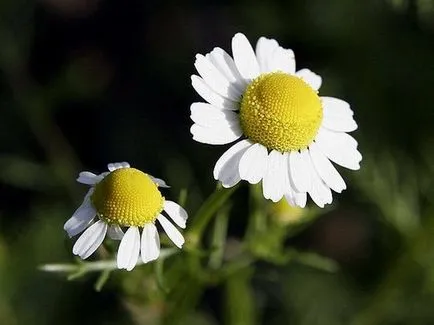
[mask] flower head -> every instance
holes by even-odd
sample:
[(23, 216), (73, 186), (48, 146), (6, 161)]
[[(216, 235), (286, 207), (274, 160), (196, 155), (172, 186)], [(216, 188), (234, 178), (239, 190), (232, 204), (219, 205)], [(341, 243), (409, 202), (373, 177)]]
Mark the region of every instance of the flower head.
[(258, 40), (255, 52), (244, 34), (238, 33), (232, 38), (232, 48), (233, 58), (221, 48), (215, 48), (204, 56), (199, 53), (196, 57), (195, 66), (200, 76), (192, 75), (192, 85), (197, 92), (206, 102), (192, 103), (191, 108), (191, 117), (194, 123), (190, 130), (194, 140), (204, 143), (221, 145), (242, 139), (226, 151), (217, 162), (214, 169), (214, 178), (222, 182), (223, 187), (232, 187), (243, 179), (254, 185), (262, 180), (264, 198), (277, 202), (284, 196), (291, 205), (305, 207), (308, 193), (315, 203), (321, 207), (332, 202), (332, 190), (339, 193), (346, 188), (345, 182), (331, 162), (356, 171), (362, 158), (357, 148), (357, 141), (346, 133), (358, 129), (349, 104), (337, 98), (319, 96), (318, 91), (322, 82), (321, 77), (307, 69), (296, 70), (293, 50), (282, 48), (275, 40), (262, 37)]
[[(130, 167), (127, 162), (108, 164), (109, 171), (98, 175), (88, 172), (81, 172), (77, 181), (91, 186), (82, 204), (65, 224), (64, 228), (70, 237), (74, 236), (84, 231), (73, 247), (73, 253), (84, 259), (88, 258), (102, 243), (106, 235), (113, 239), (121, 241), (118, 251), (117, 260), (118, 268), (132, 270), (137, 262), (139, 255), (144, 263), (157, 259), (160, 252), (160, 243), (155, 221), (157, 220), (170, 238), (177, 247), (181, 248), (184, 242), (183, 236), (171, 222), (163, 215), (163, 211), (169, 216), (176, 225), (182, 228), (186, 227), (187, 213), (183, 208), (174, 202), (165, 200), (158, 187), (168, 187), (164, 181)], [(128, 228), (124, 235), (122, 228)], [(139, 228), (143, 229), (141, 235)]]

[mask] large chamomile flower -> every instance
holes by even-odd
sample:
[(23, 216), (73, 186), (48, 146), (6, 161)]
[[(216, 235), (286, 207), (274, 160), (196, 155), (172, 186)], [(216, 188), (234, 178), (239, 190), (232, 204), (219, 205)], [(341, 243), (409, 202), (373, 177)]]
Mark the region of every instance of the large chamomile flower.
[[(70, 238), (84, 231), (73, 247), (73, 253), (84, 259), (88, 258), (102, 243), (106, 235), (115, 240), (121, 240), (117, 256), (117, 266), (121, 269), (132, 270), (137, 263), (139, 255), (144, 263), (157, 259), (160, 253), (160, 241), (155, 223), (157, 219), (168, 236), (177, 247), (181, 248), (184, 243), (184, 238), (175, 226), (163, 214), (163, 210), (178, 227), (185, 228), (187, 217), (186, 211), (176, 203), (165, 199), (159, 191), (158, 187), (168, 187), (164, 181), (131, 167), (127, 162), (108, 164), (109, 171), (98, 175), (86, 171), (79, 174), (78, 182), (91, 186), (82, 204), (68, 221), (63, 225)], [(124, 234), (122, 228), (128, 228)]]
[(349, 104), (337, 98), (319, 96), (318, 91), (322, 82), (321, 77), (307, 69), (296, 70), (293, 50), (281, 48), (276, 40), (261, 37), (258, 41), (255, 52), (244, 34), (238, 33), (232, 38), (232, 50), (233, 58), (221, 48), (215, 48), (205, 56), (200, 54), (196, 55), (195, 66), (200, 76), (192, 75), (192, 85), (197, 92), (207, 103), (192, 103), (191, 108), (191, 117), (194, 123), (190, 130), (194, 140), (202, 143), (218, 145), (225, 144), (242, 139), (224, 153), (214, 167), (214, 178), (222, 182), (223, 187), (232, 187), (242, 179), (254, 184), (262, 182), (264, 197), (277, 203), (284, 195), (290, 205), (305, 207), (308, 193), (316, 204), (321, 207), (332, 202), (332, 191), (340, 192), (346, 188), (345, 182), (331, 162), (356, 171), (363, 156), (358, 152), (356, 140), (346, 133), (358, 129)]

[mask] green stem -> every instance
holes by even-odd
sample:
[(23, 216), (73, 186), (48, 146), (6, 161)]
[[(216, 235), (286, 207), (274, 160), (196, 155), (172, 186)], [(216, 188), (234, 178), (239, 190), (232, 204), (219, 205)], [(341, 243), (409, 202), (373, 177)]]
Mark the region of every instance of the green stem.
[(229, 277), (226, 282), (225, 287), (224, 304), (225, 302), (225, 317), (226, 319), (225, 324), (230, 325), (254, 325), (257, 319), (256, 310), (257, 310), (252, 285), (251, 283), (254, 270), (250, 268), (240, 270)]
[[(90, 272), (113, 270), (117, 269), (117, 264), (116, 260), (103, 260), (101, 261), (81, 262), (74, 264), (49, 264), (41, 265), (38, 269), (42, 271), (48, 272), (63, 273), (74, 273), (79, 272), (84, 274)], [(172, 248), (168, 248), (166, 249), (161, 249), (159, 258), (163, 259), (177, 252), (177, 250)], [(141, 259), (137, 261), (137, 266), (143, 264), (144, 264)]]
[[(76, 264), (46, 264), (39, 267), (39, 270), (47, 272), (64, 273), (74, 273), (79, 271), (83, 271), (83, 273), (100, 271), (109, 270), (113, 270), (117, 268), (116, 260), (104, 260), (102, 261), (88, 262)], [(137, 263), (139, 264), (142, 262), (140, 261)]]
[(190, 226), (190, 230), (188, 231), (187, 236), (194, 247), (199, 243), (204, 230), (217, 212), (224, 204), (238, 187), (238, 185), (234, 186), (234, 187), (227, 189), (220, 186), (217, 186), (216, 190), (209, 196), (196, 213)]
[(212, 251), (209, 260), (209, 268), (216, 269), (220, 268), (222, 263), (227, 234), (228, 224), (228, 216), (230, 208), (229, 204), (219, 211), (215, 220), (213, 232), (211, 245)]
[(100, 292), (105, 284), (108, 280), (111, 272), (111, 270), (104, 270), (100, 275), (98, 278), (98, 279), (94, 286), (95, 291)]
[(264, 215), (264, 211), (263, 206), (264, 208), (261, 186), (257, 185), (251, 185), (250, 188), (250, 200), (249, 205), (250, 211), (250, 215), (246, 232), (245, 237), (248, 241), (252, 239), (255, 239), (257, 234), (264, 232), (267, 228), (267, 219)]

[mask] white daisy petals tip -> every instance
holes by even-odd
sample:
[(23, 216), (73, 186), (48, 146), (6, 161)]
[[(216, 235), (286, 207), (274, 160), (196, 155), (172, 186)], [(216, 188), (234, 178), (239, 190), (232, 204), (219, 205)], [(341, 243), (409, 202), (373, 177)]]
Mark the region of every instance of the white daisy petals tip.
[(342, 100), (330, 97), (322, 97), (323, 109), (323, 125), (324, 127), (333, 131), (346, 132), (351, 132), (356, 130), (358, 126), (353, 117), (353, 112), (350, 108), (350, 105), (346, 102)]
[(232, 38), (232, 50), (235, 63), (238, 70), (240, 74), (246, 81), (250, 81), (257, 77), (260, 73), (258, 62), (256, 56), (250, 43), (244, 34), (238, 33)]
[(164, 180), (153, 176), (148, 174), (148, 175), (155, 184), (157, 184), (158, 187), (166, 188), (170, 188), (170, 187)]
[(287, 186), (289, 185), (287, 181), (287, 171), (285, 155), (275, 150), (274, 150), (268, 155), (267, 168), (263, 180), (263, 194), (265, 199), (270, 199), (274, 202), (278, 202), (283, 196), (287, 191)]
[(98, 221), (88, 228), (79, 238), (73, 247), (73, 254), (79, 256), (83, 259), (87, 259), (91, 255), (93, 254), (102, 243), (105, 237), (107, 230), (107, 224), (102, 221)]
[(238, 104), (235, 102), (218, 94), (209, 87), (202, 78), (196, 75), (191, 75), (192, 86), (196, 91), (204, 100), (220, 109), (238, 110)]
[(279, 47), (279, 45), (277, 41), (273, 39), (269, 39), (264, 37), (260, 37), (256, 45), (256, 54), (258, 62), (260, 66), (261, 72), (264, 73), (271, 72), (272, 68), (269, 64), (271, 57), (272, 54), (275, 49)]
[(247, 181), (251, 184), (255, 184), (259, 183), (262, 179), (264, 175), (267, 168), (268, 152), (266, 148), (259, 143), (253, 145), (245, 151), (243, 155), (240, 160), (239, 167), (239, 172), (240, 178)]
[(307, 150), (302, 150), (302, 152), (294, 151), (289, 154), (289, 158), (288, 162), (289, 164), (289, 168), (290, 178), (296, 190), (300, 192), (308, 192), (311, 188), (311, 178), (310, 174), (311, 172), (308, 166), (308, 162), (305, 160), (309, 159)]
[(295, 74), (302, 79), (311, 86), (314, 90), (318, 91), (321, 86), (322, 82), (322, 78), (318, 75), (308, 69), (302, 69), (298, 71)]
[(141, 241), (141, 258), (143, 263), (147, 263), (151, 261), (155, 260), (159, 257), (160, 251), (160, 241), (156, 226), (152, 223), (144, 226)]
[(337, 164), (349, 169), (354, 170), (358, 170), (360, 167), (360, 162), (362, 158), (361, 154), (357, 151), (357, 142), (349, 135), (345, 133), (335, 132), (327, 130), (328, 129), (321, 128), (315, 140), (316, 143), (320, 149), (327, 157), (329, 159)]
[(316, 170), (323, 181), (333, 190), (338, 193), (340, 193), (347, 188), (344, 180), (333, 165), (320, 150), (315, 142), (311, 144), (309, 149), (310, 157)]
[(96, 215), (96, 211), (93, 207), (90, 201), (90, 197), (93, 192), (93, 189), (89, 190), (84, 199), (83, 202), (80, 206), (74, 213), (71, 218), (67, 220), (67, 221), (64, 225), (64, 229), (68, 234), (70, 238), (80, 233), (86, 229), (89, 225)]
[(235, 121), (228, 125), (215, 125), (211, 127), (202, 126), (198, 124), (193, 124), (190, 130), (191, 134), (193, 135), (193, 139), (199, 142), (206, 144), (211, 144), (218, 145), (231, 143), (241, 137), (242, 131), (238, 121)]
[(222, 186), (227, 188), (236, 185), (241, 179), (239, 172), (239, 164), (243, 154), (252, 144), (247, 140), (242, 140), (234, 145), (225, 152), (216, 163), (213, 174), (215, 179), (220, 181), (222, 184)]
[(351, 109), (349, 104), (345, 101), (337, 98), (331, 97), (322, 96), (321, 99), (323, 106), (324, 114), (329, 115), (342, 116), (344, 117), (349, 115), (353, 117), (354, 113)]
[(111, 163), (107, 166), (110, 172), (111, 172), (118, 169), (123, 168), (129, 168), (130, 166), (128, 162), (119, 162), (115, 163)]
[(205, 103), (193, 103), (190, 108), (191, 113), (190, 117), (195, 123), (200, 125), (204, 127), (210, 127), (219, 125), (222, 126), (229, 126), (234, 124), (238, 124), (239, 119), (238, 114), (232, 111), (228, 110), (221, 110), (209, 104)]
[(139, 255), (140, 245), (140, 235), (139, 231), (137, 227), (130, 227), (126, 232), (122, 239), (122, 240), (119, 246), (117, 258), (117, 267), (120, 269), (126, 269), (127, 271), (131, 271), (137, 263)]
[(295, 74), (295, 59), (294, 52), (289, 49), (285, 49), (281, 47), (278, 47), (273, 50), (272, 55), (267, 64), (271, 71), (281, 71), (285, 72), (289, 74)]
[(224, 97), (229, 99), (235, 101), (239, 100), (241, 94), (233, 87), (231, 83), (207, 58), (200, 54), (199, 53), (196, 57), (195, 65), (196, 69), (202, 78), (209, 87), (217, 93)]
[(246, 84), (238, 71), (234, 61), (227, 52), (220, 48), (216, 47), (206, 56), (227, 79), (235, 89), (238, 93), (238, 95), (241, 95), (244, 89), (247, 84)]
[(177, 228), (170, 222), (167, 218), (160, 214), (157, 218), (167, 235), (170, 239), (178, 248), (182, 248), (183, 245), (185, 241), (184, 238)]
[(94, 185), (103, 179), (103, 176), (94, 174), (94, 173), (86, 171), (82, 171), (84, 172), (80, 172), (78, 177), (77, 180), (76, 178), (77, 182), (87, 185)]
[(296, 192), (290, 185), (288, 193), (285, 194), (285, 198), (286, 200), (291, 206), (303, 208), (306, 206), (307, 200), (307, 193), (305, 192)]
[(187, 212), (181, 206), (176, 203), (172, 201), (166, 200), (164, 203), (164, 210), (175, 223), (175, 224), (181, 228), (185, 228), (186, 226), (186, 222), (188, 218)]

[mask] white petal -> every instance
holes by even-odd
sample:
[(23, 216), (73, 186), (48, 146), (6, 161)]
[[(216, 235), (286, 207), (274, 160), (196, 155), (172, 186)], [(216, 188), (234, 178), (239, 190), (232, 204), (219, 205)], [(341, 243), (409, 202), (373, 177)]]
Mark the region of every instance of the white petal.
[(191, 78), (193, 87), (200, 96), (209, 103), (221, 109), (232, 110), (239, 110), (239, 103), (228, 99), (218, 94), (214, 91), (207, 85), (203, 79), (196, 75), (192, 75)]
[(100, 246), (104, 239), (107, 231), (107, 224), (100, 220), (94, 224), (87, 229), (79, 238), (73, 247), (73, 254), (79, 256), (83, 259), (88, 258), (91, 254), (95, 252), (98, 247)]
[(330, 188), (327, 186), (325, 184), (318, 175), (312, 163), (311, 158), (306, 161), (308, 167), (310, 171), (312, 183), (311, 189), (308, 192), (314, 202), (320, 207), (324, 207), (324, 205), (332, 202), (332, 194)]
[(186, 211), (181, 206), (176, 203), (172, 201), (166, 200), (164, 204), (164, 209), (171, 218), (175, 223), (177, 225), (182, 228), (186, 228), (186, 222), (188, 218), (188, 215)]
[(123, 238), (124, 234), (120, 226), (116, 225), (112, 225), (108, 227), (108, 229), (107, 233), (108, 237), (114, 240), (120, 240)]
[(302, 79), (311, 86), (314, 90), (318, 91), (321, 86), (322, 82), (322, 78), (318, 75), (308, 69), (302, 69), (298, 71), (297, 70), (296, 75)]
[(232, 39), (232, 50), (235, 63), (240, 74), (245, 80), (250, 81), (257, 77), (260, 73), (259, 66), (254, 52), (251, 45), (245, 35), (241, 33), (237, 33)]
[(84, 198), (83, 202), (80, 206), (74, 213), (70, 219), (68, 219), (64, 225), (64, 230), (68, 233), (69, 237), (72, 237), (83, 231), (87, 228), (95, 216), (96, 215), (96, 211), (92, 205), (90, 201), (90, 197), (93, 192), (93, 189), (90, 189)]
[(288, 190), (289, 182), (288, 178), (287, 161), (287, 156), (273, 149), (268, 156), (267, 169), (264, 175), (263, 180), (263, 194), (265, 199), (270, 199), (274, 202), (278, 202), (282, 197)]
[(332, 194), (330, 188), (326, 186), (322, 180), (316, 175), (314, 176), (313, 177), (313, 185), (311, 191), (309, 191), (309, 194), (314, 202), (320, 207), (324, 207), (325, 204), (329, 204), (332, 203)]
[(209, 104), (203, 103), (193, 103), (190, 108), (191, 113), (190, 118), (196, 123), (202, 126), (207, 127), (211, 127), (219, 125), (228, 126), (239, 120), (239, 115), (233, 111), (225, 110), (221, 110)]
[(206, 57), (200, 54), (197, 54), (195, 64), (196, 69), (200, 75), (209, 87), (216, 92), (221, 95), (225, 97), (234, 101), (239, 101), (241, 93), (234, 87), (232, 85), (228, 79), (210, 62)]
[(160, 241), (156, 226), (152, 223), (144, 225), (143, 229), (141, 241), (141, 256), (143, 263), (147, 263), (151, 261), (155, 260), (159, 257), (160, 251)]
[(223, 186), (227, 188), (236, 185), (241, 179), (239, 173), (239, 163), (241, 158), (243, 154), (252, 144), (247, 140), (242, 140), (237, 143), (227, 150), (219, 159), (216, 163), (213, 174), (215, 179), (221, 181)]
[(306, 160), (309, 159), (307, 150), (302, 150), (301, 152), (295, 151), (290, 152), (289, 157), (289, 163), (290, 177), (292, 184), (298, 192), (308, 192), (311, 186), (311, 181), (310, 170), (307, 165)]
[(323, 126), (331, 130), (343, 132), (351, 132), (357, 129), (357, 124), (353, 118), (353, 114), (350, 108), (349, 104), (344, 101), (334, 98), (322, 97), (323, 113)]
[(294, 192), (291, 190), (287, 192), (284, 196), (289, 205), (293, 206), (293, 207), (297, 206), (295, 200), (294, 196)]
[(64, 229), (68, 234), (69, 237), (72, 237), (80, 233), (86, 229), (91, 223), (96, 214), (97, 213), (88, 213), (87, 215), (82, 218), (74, 217), (69, 218), (64, 225)]
[(148, 175), (155, 184), (157, 184), (158, 187), (166, 188), (170, 188), (170, 186), (166, 184), (167, 183), (163, 180), (159, 178), (157, 178), (153, 176), (148, 174)]
[(306, 206), (307, 198), (307, 193), (305, 192), (302, 193), (294, 192), (294, 194), (296, 206), (303, 208)]
[(129, 168), (130, 167), (129, 163), (125, 162), (118, 162), (116, 163), (112, 163), (108, 164), (108, 170), (111, 172), (117, 169), (125, 168)]
[(166, 218), (162, 215), (160, 214), (157, 218), (164, 230), (173, 243), (179, 248), (181, 248), (184, 243), (184, 238), (183, 236), (175, 226)]
[(259, 65), (262, 73), (272, 72), (271, 67), (268, 66), (268, 63), (274, 50), (279, 47), (279, 45), (277, 41), (273, 39), (269, 39), (264, 37), (260, 37), (258, 41), (256, 47), (256, 54)]
[(268, 60), (267, 64), (271, 71), (281, 71), (285, 72), (289, 74), (295, 74), (295, 59), (294, 52), (289, 49), (285, 49), (279, 46), (279, 47), (275, 48), (272, 53)]
[(290, 166), (289, 161), (290, 157), (289, 153), (283, 153), (284, 158), (282, 162), (282, 186), (284, 195), (289, 204), (293, 206), (305, 207), (307, 199), (307, 195), (306, 192), (297, 192), (292, 183), (290, 177)]
[[(291, 178), (291, 174), (290, 167), (291, 169), (290, 157), (291, 153), (284, 153), (286, 158), (284, 162), (284, 167), (285, 167), (284, 171), (286, 175), (285, 196), (288, 203), (293, 206), (297, 206), (303, 208), (305, 207), (307, 200), (307, 193), (298, 191), (295, 187)], [(309, 176), (309, 183), (310, 181), (310, 174)]]
[(350, 107), (350, 105), (346, 102), (340, 99), (332, 97), (321, 97), (321, 99), (323, 107), (324, 115), (343, 116), (353, 116), (353, 112)]
[(341, 176), (326, 156), (322, 153), (317, 144), (314, 141), (309, 147), (309, 152), (314, 166), (320, 177), (330, 188), (336, 192), (340, 193), (342, 190), (346, 189), (346, 184)]
[(232, 142), (236, 140), (242, 136), (242, 130), (240, 126), (238, 121), (234, 121), (229, 123), (228, 121), (229, 125), (217, 125), (213, 127), (205, 127), (194, 123), (190, 129), (194, 140), (202, 143), (218, 145), (225, 144)]
[(120, 269), (127, 269), (125, 270), (130, 271), (136, 266), (139, 255), (140, 245), (140, 235), (139, 231), (137, 227), (130, 227), (126, 232), (122, 239), (122, 240), (119, 246), (117, 257), (117, 267)]
[(241, 179), (248, 181), (251, 184), (256, 184), (260, 182), (264, 175), (267, 167), (268, 153), (267, 149), (263, 145), (256, 143), (245, 151), (241, 158), (239, 165), (239, 172)]
[(315, 140), (318, 146), (321, 150), (329, 159), (338, 164), (349, 169), (356, 170), (360, 169), (360, 162), (362, 158), (361, 154), (357, 151), (357, 142), (349, 135), (345, 133), (338, 132), (334, 132), (321, 127), (319, 131)]
[(316, 138), (315, 140), (316, 142), (319, 137), (321, 141), (325, 141), (327, 139), (331, 142), (336, 144), (339, 145), (344, 145), (353, 148), (357, 149), (358, 145), (358, 142), (350, 135), (346, 133), (342, 132), (337, 132), (330, 130), (326, 128), (320, 127)]
[(291, 197), (294, 204), (293, 205), (303, 208), (306, 206), (307, 198), (307, 192), (299, 192), (296, 190), (291, 182), (290, 176), (289, 153), (283, 153), (284, 158), (281, 165), (283, 165), (282, 170), (283, 175), (282, 178), (282, 185), (284, 194), (288, 201), (288, 195)]
[(327, 115), (324, 115), (323, 119), (322, 126), (330, 130), (340, 132), (351, 132), (357, 129), (357, 124), (352, 117), (346, 116), (339, 117)]
[(222, 49), (217, 47), (212, 50), (209, 54), (209, 59), (239, 92), (242, 94), (246, 88), (247, 84), (244, 80), (239, 73), (234, 61), (230, 55)]
[(307, 198), (307, 193), (305, 192), (297, 192), (290, 186), (288, 191), (286, 195), (285, 193), (285, 198), (290, 205), (293, 206), (297, 206), (303, 208), (306, 206)]
[(79, 177), (75, 180), (77, 180), (77, 182), (88, 185), (94, 185), (96, 184), (104, 178), (100, 175), (97, 175), (91, 172), (85, 171), (79, 173)]

